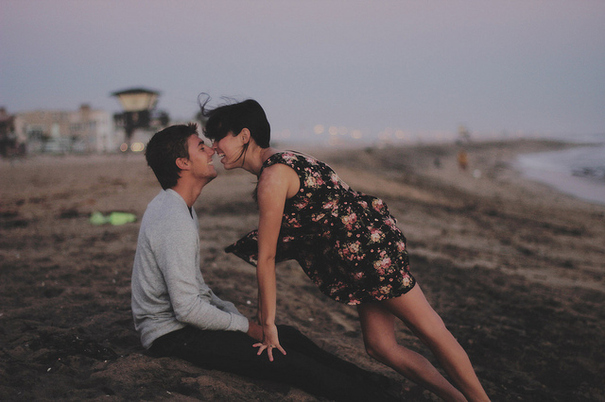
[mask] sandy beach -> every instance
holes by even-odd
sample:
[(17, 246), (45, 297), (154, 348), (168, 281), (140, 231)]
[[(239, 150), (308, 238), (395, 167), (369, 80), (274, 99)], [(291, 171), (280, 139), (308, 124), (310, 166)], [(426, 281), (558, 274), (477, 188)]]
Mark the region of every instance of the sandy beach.
[[(432, 304), (467, 351), (486, 390), (494, 401), (605, 401), (605, 206), (582, 201), (525, 179), (511, 167), (516, 154), (560, 149), (568, 145), (553, 142), (521, 140), (508, 142), (468, 144), (469, 169), (459, 170), (456, 161), (457, 146), (451, 145), (354, 149), (299, 149), (326, 160), (352, 188), (384, 198), (408, 239), (412, 271)], [(134, 330), (130, 308), (130, 276), (140, 222), (116, 226), (90, 224), (89, 217), (94, 211), (107, 215), (115, 211), (134, 213), (140, 220), (148, 202), (159, 192), (159, 185), (140, 153), (127, 155), (39, 156), (0, 163), (0, 401), (66, 400), (293, 401), (318, 400), (296, 388), (199, 368), (175, 358), (154, 359), (145, 353)], [(251, 196), (255, 178), (244, 172), (226, 172), (219, 168), (219, 177), (205, 188), (196, 205), (201, 227), (202, 269), (205, 279), (220, 297), (233, 301), (247, 317), (255, 316), (256, 288), (254, 269), (233, 255), (224, 254), (223, 248), (257, 226), (256, 207)], [(355, 308), (333, 302), (319, 292), (294, 261), (278, 265), (278, 323), (294, 325), (322, 347), (362, 367), (385, 375), (400, 383), (402, 399), (410, 401), (438, 400), (366, 355)], [(399, 341), (435, 361), (431, 353), (402, 325), (397, 326)]]

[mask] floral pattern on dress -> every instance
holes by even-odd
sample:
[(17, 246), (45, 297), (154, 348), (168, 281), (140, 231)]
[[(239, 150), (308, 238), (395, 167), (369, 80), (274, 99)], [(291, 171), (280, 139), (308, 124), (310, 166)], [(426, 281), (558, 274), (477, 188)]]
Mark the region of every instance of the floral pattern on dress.
[[(416, 282), (410, 272), (405, 237), (390, 214), (387, 205), (381, 199), (352, 190), (328, 165), (311, 157), (293, 152), (281, 152), (273, 155), (264, 162), (263, 169), (277, 163), (288, 165), (298, 173), (300, 180), (300, 189), (296, 195), (286, 201), (277, 249), (276, 261), (296, 259), (307, 275), (323, 293), (337, 301), (353, 305), (397, 297), (411, 290)], [(258, 232), (255, 230), (225, 249), (254, 265), (258, 262)]]

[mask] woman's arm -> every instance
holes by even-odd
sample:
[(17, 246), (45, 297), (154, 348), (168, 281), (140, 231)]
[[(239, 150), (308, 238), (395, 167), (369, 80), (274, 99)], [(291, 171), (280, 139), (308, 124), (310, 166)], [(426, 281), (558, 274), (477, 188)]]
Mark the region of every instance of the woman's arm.
[(286, 199), (293, 196), (298, 191), (299, 183), (298, 176), (294, 170), (286, 165), (276, 164), (265, 169), (259, 179), (257, 194), (259, 209), (258, 249), (257, 277), (259, 293), (259, 310), (260, 324), (263, 329), (264, 338), (262, 343), (258, 345), (260, 354), (267, 348), (269, 360), (273, 361), (272, 349), (276, 348), (285, 354), (285, 350), (280, 345), (275, 321), (276, 313), (276, 278), (275, 265), (276, 251)]

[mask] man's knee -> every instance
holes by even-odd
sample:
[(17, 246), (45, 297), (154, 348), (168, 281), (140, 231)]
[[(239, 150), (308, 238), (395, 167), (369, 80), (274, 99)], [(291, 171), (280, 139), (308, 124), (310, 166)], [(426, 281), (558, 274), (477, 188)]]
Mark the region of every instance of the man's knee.
[(280, 336), (304, 336), (301, 332), (294, 327), (289, 325), (278, 325), (277, 328), (278, 328), (278, 332)]
[(301, 345), (305, 345), (309, 342), (313, 342), (311, 340), (294, 327), (287, 325), (278, 325), (278, 332), (280, 340), (282, 346), (288, 345), (291, 347), (297, 347)]

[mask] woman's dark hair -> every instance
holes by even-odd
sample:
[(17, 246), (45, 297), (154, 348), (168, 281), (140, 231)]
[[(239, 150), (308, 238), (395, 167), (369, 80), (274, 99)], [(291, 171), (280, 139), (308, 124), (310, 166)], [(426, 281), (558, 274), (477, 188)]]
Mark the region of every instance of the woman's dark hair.
[(237, 103), (227, 104), (219, 106), (213, 109), (209, 109), (206, 107), (211, 98), (206, 93), (199, 96), (206, 96), (206, 100), (203, 103), (198, 99), (200, 105), (202, 117), (207, 118), (203, 131), (205, 136), (212, 141), (219, 141), (226, 136), (230, 132), (234, 135), (238, 135), (242, 129), (247, 128), (250, 132), (252, 137), (261, 148), (268, 148), (270, 143), (270, 125), (263, 109), (257, 101), (250, 99)]
[(164, 190), (175, 187), (179, 178), (181, 169), (176, 164), (177, 158), (189, 158), (188, 147), (188, 140), (191, 135), (198, 134), (198, 126), (194, 123), (190, 123), (186, 125), (174, 125), (166, 128), (156, 133), (149, 142), (146, 148), (145, 154), (147, 162)]

